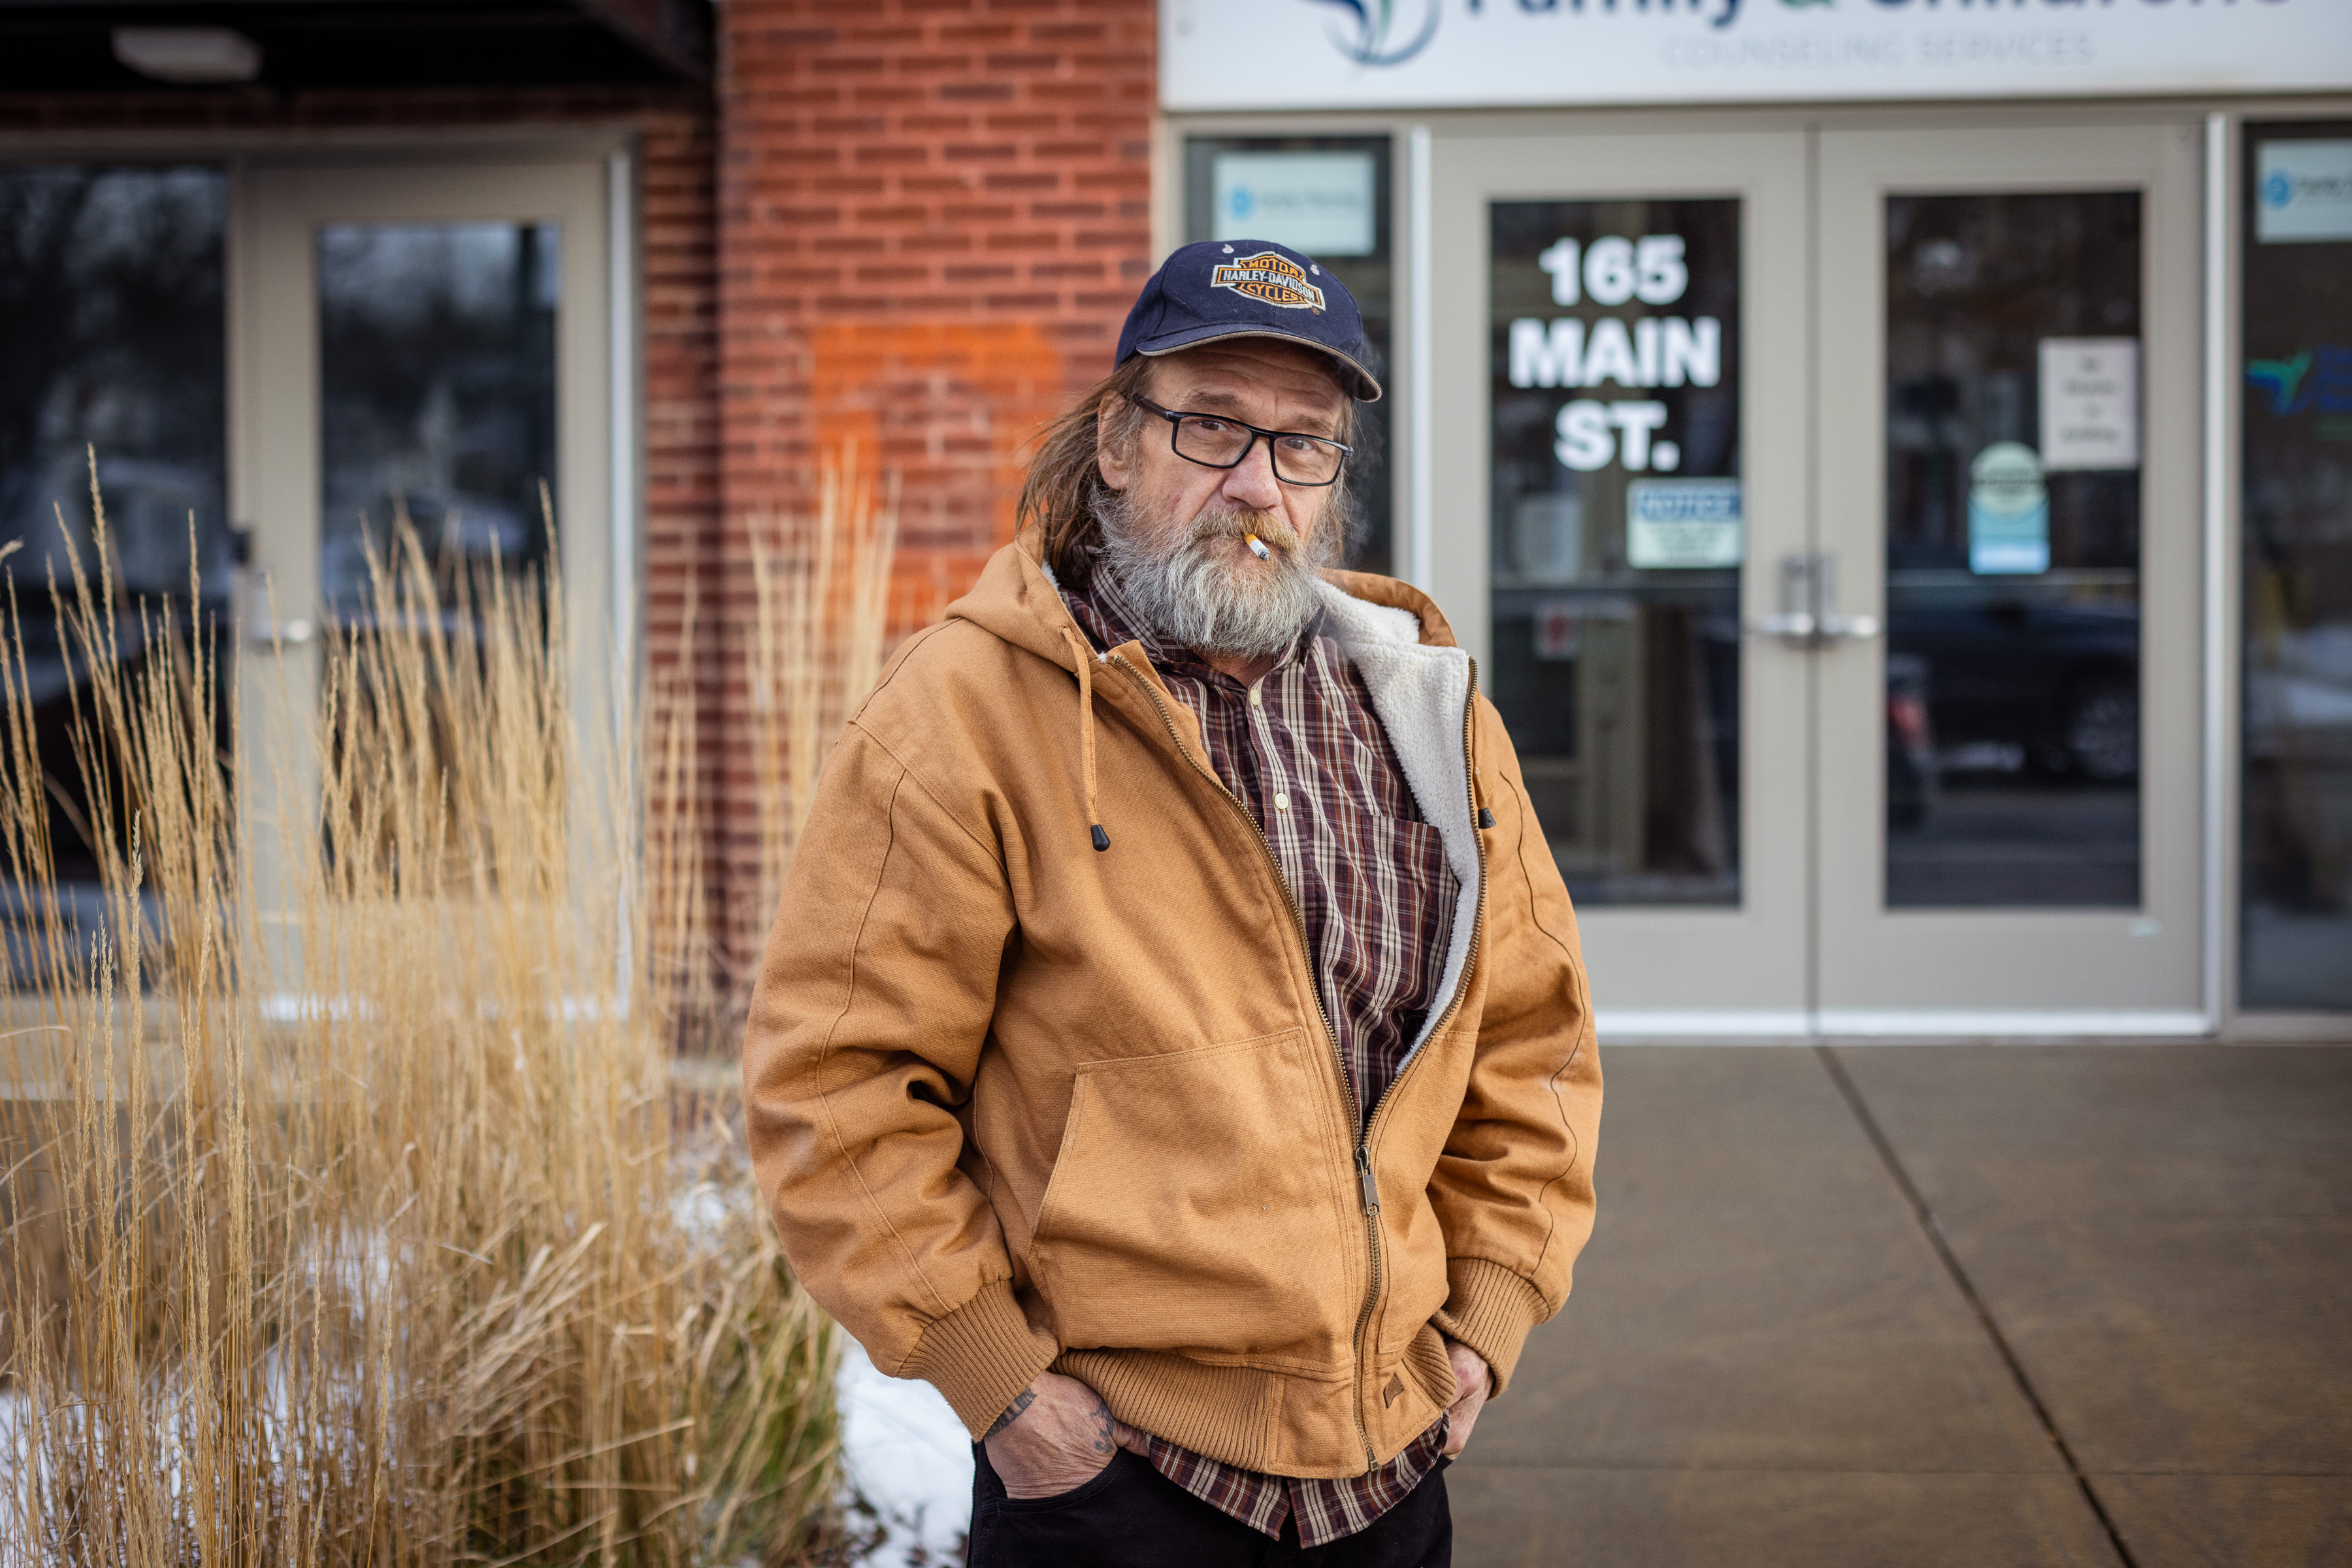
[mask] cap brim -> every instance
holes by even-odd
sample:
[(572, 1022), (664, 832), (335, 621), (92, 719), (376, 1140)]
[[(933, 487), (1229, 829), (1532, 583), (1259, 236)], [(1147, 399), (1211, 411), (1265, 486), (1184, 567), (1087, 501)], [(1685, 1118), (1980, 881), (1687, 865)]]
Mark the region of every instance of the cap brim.
[(1139, 342), (1134, 352), (1152, 358), (1216, 341), (1241, 338), (1262, 338), (1295, 343), (1328, 355), (1347, 367), (1357, 381), (1350, 394), (1360, 402), (1378, 401), (1383, 394), (1380, 382), (1355, 358), (1304, 335), (1259, 325), (1212, 323)]

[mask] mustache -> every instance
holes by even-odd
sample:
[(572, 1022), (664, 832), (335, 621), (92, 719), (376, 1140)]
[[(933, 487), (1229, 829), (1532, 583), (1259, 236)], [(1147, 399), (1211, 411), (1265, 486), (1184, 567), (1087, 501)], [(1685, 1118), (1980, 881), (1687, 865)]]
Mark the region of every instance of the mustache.
[(1273, 513), (1228, 507), (1213, 507), (1198, 514), (1187, 530), (1185, 543), (1195, 546), (1216, 539), (1254, 534), (1270, 547), (1286, 553), (1296, 553), (1302, 545), (1298, 535), (1286, 521)]

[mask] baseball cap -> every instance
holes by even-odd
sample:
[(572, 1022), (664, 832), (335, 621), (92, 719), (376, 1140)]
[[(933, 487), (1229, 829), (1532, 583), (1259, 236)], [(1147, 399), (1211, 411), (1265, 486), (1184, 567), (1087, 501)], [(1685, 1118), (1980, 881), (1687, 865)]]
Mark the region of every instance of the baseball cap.
[(1339, 379), (1358, 401), (1377, 401), (1382, 389), (1363, 361), (1368, 357), (1359, 307), (1342, 282), (1305, 254), (1268, 240), (1200, 241), (1174, 250), (1148, 281), (1124, 321), (1114, 368), (1138, 353), (1152, 357), (1224, 338), (1264, 337), (1293, 340), (1330, 355), (1344, 367)]

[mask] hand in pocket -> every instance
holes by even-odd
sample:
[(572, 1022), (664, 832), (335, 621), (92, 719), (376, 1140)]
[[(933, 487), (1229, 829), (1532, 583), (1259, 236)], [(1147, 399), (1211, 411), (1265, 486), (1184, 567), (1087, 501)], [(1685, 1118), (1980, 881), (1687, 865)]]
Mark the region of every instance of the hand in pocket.
[(1134, 1430), (1117, 1421), (1100, 1396), (1078, 1380), (1049, 1372), (1041, 1373), (1004, 1413), (984, 1438), (989, 1461), (1012, 1500), (1031, 1500), (1056, 1496), (1076, 1489), (1099, 1475), (1122, 1446), (1141, 1453), (1140, 1439)]
[(1467, 1345), (1449, 1340), (1446, 1346), (1449, 1361), (1455, 1377), (1456, 1397), (1448, 1411), (1448, 1431), (1443, 1452), (1447, 1458), (1457, 1457), (1467, 1445), (1476, 1421), (1492, 1390), (1492, 1371), (1481, 1356)]

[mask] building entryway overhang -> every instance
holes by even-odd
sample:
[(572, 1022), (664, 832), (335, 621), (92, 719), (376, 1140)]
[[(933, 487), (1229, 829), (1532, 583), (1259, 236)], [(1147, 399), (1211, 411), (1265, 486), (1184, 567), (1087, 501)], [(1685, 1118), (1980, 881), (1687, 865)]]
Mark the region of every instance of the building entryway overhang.
[(528, 87), (708, 85), (712, 71), (711, 9), (707, 0), (0, 0), (0, 92), (184, 92), (231, 89), (272, 92)]

